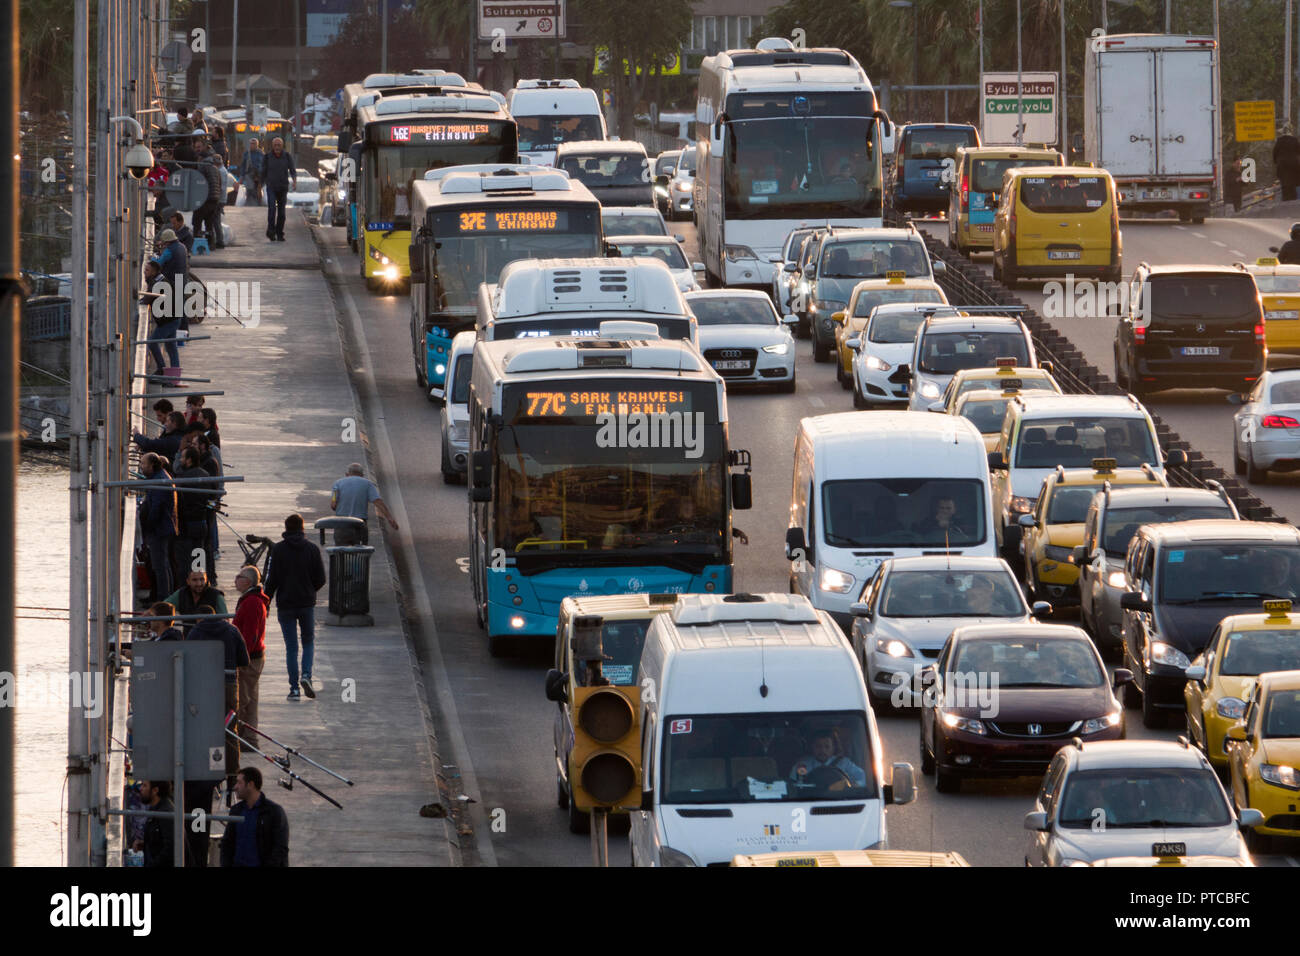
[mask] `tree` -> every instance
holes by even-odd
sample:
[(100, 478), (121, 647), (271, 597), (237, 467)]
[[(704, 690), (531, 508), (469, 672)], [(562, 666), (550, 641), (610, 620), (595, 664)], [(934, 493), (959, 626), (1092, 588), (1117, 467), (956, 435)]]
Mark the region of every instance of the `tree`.
[[(659, 75), (665, 59), (679, 54), (683, 39), (689, 35), (693, 15), (690, 0), (664, 0), (654, 6), (652, 16), (647, 17), (644, 3), (627, 0), (571, 0), (576, 15), (585, 26), (589, 42), (608, 51), (608, 74), (615, 102), (617, 134), (624, 138), (633, 138), (635, 109), (655, 77)], [(625, 74), (622, 65), (625, 61), (628, 66)]]
[[(380, 71), (382, 42), (379, 17), (379, 4), (373, 0), (367, 0), (366, 8), (344, 20), (334, 40), (324, 49), (315, 84), (321, 90), (335, 90), (347, 84), (360, 81), (366, 76)], [(401, 8), (394, 14), (390, 3), (390, 20), (387, 38), (388, 72), (397, 73), (428, 66), (430, 52), (430, 33), (415, 11)]]
[(461, 72), (467, 80), (474, 81), (474, 77), (469, 75), (469, 50), (477, 32), (476, 6), (466, 0), (416, 0), (415, 13), (417, 19), (427, 31), (428, 35), (437, 39), (437, 45), (447, 47), (451, 57), (451, 67)]

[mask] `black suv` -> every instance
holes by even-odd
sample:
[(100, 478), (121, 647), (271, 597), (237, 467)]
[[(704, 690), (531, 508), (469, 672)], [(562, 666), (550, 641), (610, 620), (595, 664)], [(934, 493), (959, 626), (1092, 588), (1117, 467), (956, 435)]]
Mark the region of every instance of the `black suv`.
[(1218, 625), (1226, 616), (1260, 610), (1262, 600), (1281, 598), (1300, 603), (1300, 531), (1288, 525), (1267, 522), (1205, 519), (1141, 526), (1128, 547), (1124, 571), (1127, 590), (1120, 598), (1122, 613), (1123, 666), (1133, 671), (1134, 683), (1125, 686), (1125, 705), (1141, 706), (1146, 727), (1160, 726), (1166, 717), (1184, 716), (1185, 671), (1205, 648)]
[(1265, 323), (1259, 291), (1252, 275), (1239, 269), (1206, 265), (1184, 266), (1152, 266), (1145, 262), (1138, 266), (1128, 286), (1126, 302), (1122, 306), (1114, 347), (1115, 375), (1121, 387), (1137, 396), (1160, 389), (1187, 387), (1220, 387), (1236, 392), (1247, 392), (1266, 366)]

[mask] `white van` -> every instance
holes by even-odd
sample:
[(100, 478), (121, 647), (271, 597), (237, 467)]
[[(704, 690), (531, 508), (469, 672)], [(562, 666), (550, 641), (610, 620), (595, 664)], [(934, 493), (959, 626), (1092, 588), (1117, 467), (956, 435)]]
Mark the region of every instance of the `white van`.
[(594, 90), (581, 87), (576, 79), (521, 79), (506, 95), (506, 107), (517, 123), (518, 149), (521, 161), (533, 165), (554, 166), (556, 146), (564, 142), (603, 140), (608, 139), (608, 130), (599, 99)]
[(916, 795), (911, 764), (893, 764), (891, 786), (883, 778), (883, 750), (859, 667), (833, 620), (801, 597), (782, 594), (682, 595), (672, 611), (656, 616), (647, 633), (638, 671), (642, 741), (642, 805), (631, 813), (630, 839), (634, 866), (724, 866), (740, 853), (888, 848), (885, 805), (910, 803)]
[(450, 484), (462, 483), (467, 471), (469, 443), (469, 412), (468, 408), (469, 388), (472, 377), (474, 347), (477, 340), (477, 334), (473, 329), (456, 334), (452, 341), (445, 379), (447, 388), (437, 387), (430, 390), (431, 398), (445, 397), (440, 413), (441, 447), (441, 469), (444, 482)]
[(967, 419), (911, 411), (838, 413), (802, 419), (796, 438), (793, 485), (786, 545), (787, 558), (792, 561), (791, 592), (806, 595), (816, 607), (828, 611), (847, 633), (853, 622), (849, 607), (884, 559), (939, 554), (993, 556), (997, 555), (986, 447), (978, 430)]

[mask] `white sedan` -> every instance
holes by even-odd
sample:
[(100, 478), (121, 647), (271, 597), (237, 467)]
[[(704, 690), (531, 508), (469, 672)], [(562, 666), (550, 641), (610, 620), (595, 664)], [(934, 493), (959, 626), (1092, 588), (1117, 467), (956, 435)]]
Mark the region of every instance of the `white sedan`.
[(288, 193), (286, 202), (289, 207), (305, 207), (315, 211), (319, 202), (320, 182), (305, 169), (297, 169), (296, 189)]
[(1269, 469), (1290, 471), (1300, 469), (1300, 369), (1264, 371), (1250, 394), (1229, 396), (1229, 401), (1243, 406), (1235, 415), (1233, 445), (1235, 470), (1238, 475), (1245, 475), (1250, 483), (1267, 483)]
[(863, 409), (878, 407), (905, 408), (909, 399), (910, 363), (917, 331), (927, 315), (939, 309), (940, 314), (957, 314), (955, 310), (930, 303), (887, 303), (874, 307), (862, 332), (848, 338), (847, 344), (855, 353), (851, 364), (854, 408)]
[(720, 289), (686, 293), (685, 298), (699, 325), (699, 347), (705, 358), (728, 384), (772, 384), (781, 392), (794, 392), (796, 384), (794, 340), (790, 328), (798, 320), (792, 316), (779, 318), (767, 294), (758, 290)]
[(704, 265), (700, 263), (688, 263), (680, 244), (675, 237), (668, 236), (644, 236), (613, 237), (608, 240), (610, 245), (618, 250), (622, 257), (647, 257), (657, 259), (665, 263), (674, 277), (679, 289), (684, 292), (696, 291), (700, 289), (696, 276), (704, 272)]

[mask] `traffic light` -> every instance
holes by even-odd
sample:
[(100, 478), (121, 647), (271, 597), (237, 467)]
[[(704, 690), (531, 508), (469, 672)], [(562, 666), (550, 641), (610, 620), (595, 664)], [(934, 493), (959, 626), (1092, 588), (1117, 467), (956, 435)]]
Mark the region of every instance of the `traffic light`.
[(585, 812), (597, 809), (639, 806), (641, 781), (640, 694), (638, 687), (607, 685), (574, 688), (575, 698), (572, 703), (575, 741), (570, 757), (570, 785), (575, 808)]

